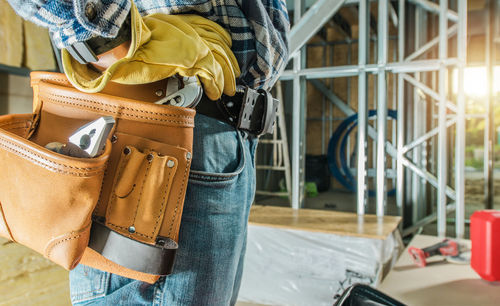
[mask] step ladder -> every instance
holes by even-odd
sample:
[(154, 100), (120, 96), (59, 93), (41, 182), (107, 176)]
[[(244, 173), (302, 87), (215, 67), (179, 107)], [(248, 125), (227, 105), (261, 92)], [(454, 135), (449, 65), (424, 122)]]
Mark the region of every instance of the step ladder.
[(291, 192), (291, 188), (290, 165), (286, 127), (284, 114), (283, 95), (281, 81), (276, 82), (277, 99), (280, 101), (276, 120), (276, 125), (272, 135), (264, 137), (259, 140), (259, 145), (257, 151), (263, 147), (264, 146), (272, 145), (272, 164), (259, 164), (258, 152), (257, 152), (256, 169), (258, 171), (273, 171), (282, 172), (284, 176), (286, 191), (284, 192), (280, 191), (256, 190), (256, 195), (279, 196), (287, 196), (290, 200)]

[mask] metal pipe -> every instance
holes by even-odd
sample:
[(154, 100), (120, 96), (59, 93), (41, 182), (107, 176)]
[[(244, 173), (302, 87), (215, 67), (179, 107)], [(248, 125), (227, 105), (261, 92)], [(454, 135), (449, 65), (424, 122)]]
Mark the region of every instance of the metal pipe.
[[(292, 80), (296, 74), (306, 77), (306, 79), (333, 78), (348, 77), (358, 76), (361, 70), (370, 73), (378, 73), (380, 67), (376, 64), (371, 64), (362, 66), (350, 65), (331, 67), (311, 68), (303, 69), (297, 72), (285, 70), (279, 79), (284, 80)], [(427, 60), (421, 60), (409, 62), (404, 62), (388, 63), (384, 68), (387, 72), (396, 73), (407, 73), (433, 71), (439, 70), (441, 66), (456, 66), (458, 63), (458, 59), (454, 58), (446, 58), (443, 60), (437, 60), (433, 59)]]
[[(342, 5), (345, 0), (318, 0), (308, 10), (303, 16), (297, 9), (303, 9), (302, 5), (299, 7), (295, 6), (294, 25), (290, 31), (289, 48), (290, 58), (295, 57), (299, 54), (297, 53), (307, 42), (325, 23), (329, 21)], [(297, 15), (301, 16), (301, 19), (296, 18)]]
[[(439, 43), (439, 37), (435, 37), (435, 38), (431, 40), (422, 46), (411, 54), (406, 58), (405, 57), (405, 61), (411, 61), (415, 59), (424, 54)], [(450, 27), (447, 32), (448, 36), (448, 38), (450, 38), (457, 32), (458, 26), (459, 25), (455, 24)]]
[(441, 64), (439, 68), (438, 85), (439, 92), (438, 119), (438, 125), (439, 129), (438, 138), (438, 182), (437, 191), (438, 195), (437, 210), (437, 214), (438, 218), (437, 223), (437, 232), (439, 237), (445, 237), (446, 233), (446, 209), (447, 197), (446, 193), (447, 181), (447, 139), (446, 116), (446, 103), (447, 99), (446, 90), (447, 67), (442, 63), (447, 57), (448, 52), (447, 47), (448, 40), (447, 37), (447, 26), (448, 20), (447, 16), (448, 6), (448, 0), (441, 0), (439, 8), (439, 59), (441, 60)]
[[(442, 12), (440, 6), (432, 2), (425, 0), (409, 0), (409, 3), (410, 2), (421, 7), (426, 10), (430, 12), (441, 14)], [(456, 12), (447, 9), (444, 13), (446, 18), (450, 19), (452, 21), (457, 22), (458, 20), (458, 15)], [(459, 0), (457, 1), (461, 1), (463, 0)]]
[(486, 46), (486, 64), (488, 79), (487, 111), (488, 118), (485, 130), (485, 137), (487, 141), (487, 146), (485, 149), (485, 159), (486, 163), (484, 163), (486, 187), (485, 208), (488, 209), (493, 209), (494, 203), (494, 176), (493, 167), (494, 157), (493, 153), (494, 149), (494, 137), (495, 133), (494, 126), (494, 91), (493, 80), (494, 76), (493, 72), (495, 61), (494, 25), (495, 17), (495, 0), (489, 0), (488, 7), (489, 7), (488, 18)]
[(359, 15), (359, 26), (358, 67), (356, 67), (357, 72), (359, 72), (358, 79), (358, 129), (357, 146), (358, 150), (357, 161), (357, 215), (365, 215), (365, 210), (367, 198), (367, 192), (366, 177), (367, 173), (366, 169), (367, 153), (367, 129), (368, 123), (367, 74), (361, 67), (364, 67), (367, 63), (368, 54), (367, 50), (369, 27), (368, 0), (360, 0), (358, 13)]
[[(435, 128), (431, 130), (422, 135), (415, 139), (411, 142), (404, 146), (402, 150), (402, 154), (404, 154), (409, 151), (426, 141), (437, 134), (438, 134), (439, 130), (439, 128)], [(457, 118), (453, 118), (453, 119), (447, 121), (446, 124), (447, 128), (451, 127), (451, 126), (457, 122)]]
[[(326, 139), (329, 139), (329, 137), (326, 137), (326, 98), (323, 94), (322, 98), (322, 102), (321, 107), (322, 107), (321, 118), (322, 118), (321, 123), (321, 154), (326, 154), (326, 144), (325, 146)], [(327, 52), (327, 47), (323, 47), (323, 51), (322, 64), (324, 66), (326, 66)]]
[[(412, 104), (413, 108), (413, 129), (411, 130), (413, 139), (419, 137), (422, 129), (422, 123), (421, 100), (421, 96), (419, 93), (418, 88), (414, 87), (413, 92)], [(420, 199), (421, 179), (413, 172), (411, 182), (411, 195), (412, 217), (412, 224), (416, 223), (419, 217)], [(428, 13), (418, 6), (415, 8), (414, 31), (414, 36), (413, 45), (416, 50), (418, 49), (422, 40), (422, 32), (425, 32), (423, 20), (424, 15)], [(422, 168), (421, 157), (421, 146), (414, 147), (412, 154), (412, 160), (418, 167)], [(420, 73), (416, 72), (415, 75), (415, 80), (420, 82)]]
[[(439, 191), (439, 179), (437, 178), (431, 173), (424, 169), (422, 169), (417, 166), (405, 157), (402, 157), (402, 161), (404, 165), (414, 172), (427, 181)], [(450, 187), (446, 185), (443, 189), (444, 193), (453, 200), (455, 200), (455, 191)]]
[(456, 237), (460, 239), (464, 238), (465, 232), (465, 148), (466, 144), (465, 119), (465, 111), (464, 73), (467, 57), (467, 2), (458, 0), (458, 17), (457, 52), (457, 56), (459, 60), (458, 71), (458, 85), (457, 106), (458, 104), (456, 131), (455, 166), (455, 180), (456, 200), (455, 223)]
[[(301, 149), (300, 142), (300, 116), (304, 115), (300, 113), (301, 105), (301, 90), (300, 77), (299, 73), (302, 65), (301, 60), (301, 56), (297, 56), (293, 58), (293, 69), (294, 73), (293, 80), (293, 86), (292, 123), (292, 142), (291, 146), (292, 158), (291, 166), (292, 164), (291, 178), (292, 182), (291, 197), (291, 205), (293, 209), (299, 209), (301, 204), (300, 179), (300, 168), (301, 164), (300, 159), (300, 153)], [(302, 9), (302, 0), (294, 0), (295, 8), (294, 21), (296, 25), (300, 20)], [(298, 49), (297, 53), (301, 53), (300, 49)]]
[[(391, 108), (396, 110), (398, 105), (397, 94), (397, 76), (392, 74), (392, 87)], [(397, 147), (397, 120), (391, 120), (391, 141), (395, 142)], [(398, 51), (396, 44), (392, 49), (392, 61), (397, 61), (398, 59), (397, 55)], [(391, 170), (395, 171), (397, 167), (397, 158), (391, 158)], [(392, 187), (396, 189), (396, 176), (394, 176), (391, 181)], [(391, 6), (392, 8), (397, 15), (392, 5)]]
[[(404, 209), (404, 167), (402, 161), (403, 154), (402, 149), (404, 145), (404, 135), (405, 119), (404, 112), (405, 114), (404, 91), (404, 80), (401, 73), (398, 76), (398, 94), (397, 131), (397, 172), (396, 195), (396, 199), (399, 215), (403, 217)], [(401, 64), (404, 58), (405, 20), (405, 0), (399, 0), (399, 15), (398, 40), (398, 59)]]
[[(356, 113), (348, 104), (343, 101), (326, 87), (323, 82), (313, 79), (309, 82), (317, 89), (334, 105), (345, 114), (349, 116), (356, 114)], [(396, 158), (397, 154), (397, 151), (393, 144), (386, 140), (386, 148), (387, 152), (392, 158)], [(367, 129), (368, 136), (372, 139), (377, 140), (377, 133), (375, 129), (371, 125), (367, 123)], [(311, 120), (311, 118), (308, 119)]]
[[(410, 75), (405, 73), (401, 75), (403, 76), (403, 78), (414, 86), (419, 88), (420, 89), (426, 94), (428, 95), (435, 100), (439, 101), (440, 98), (438, 93), (423, 83), (410, 76)], [(448, 108), (456, 113), (458, 110), (457, 106), (452, 102), (449, 100), (447, 100), (446, 105)]]
[[(350, 134), (349, 133), (347, 140), (347, 154), (348, 158), (347, 159), (347, 163), (348, 167), (351, 167), (351, 143), (352, 139)], [(349, 76), (347, 79), (347, 89), (346, 102), (348, 106), (351, 102), (351, 79)], [(352, 64), (352, 60), (351, 56), (352, 50), (352, 44), (353, 43), (349, 42), (348, 47), (347, 60), (347, 64), (350, 65)]]
[(376, 182), (376, 212), (379, 217), (384, 216), (386, 207), (386, 198), (387, 194), (386, 189), (386, 179), (385, 175), (386, 163), (385, 145), (387, 137), (387, 87), (386, 72), (383, 67), (387, 64), (388, 58), (388, 42), (387, 38), (388, 34), (388, 0), (379, 0), (378, 5), (378, 65), (380, 68), (378, 72), (377, 83), (377, 92), (378, 96), (377, 103), (377, 130), (378, 134), (377, 141), (377, 153), (376, 168), (377, 173)]

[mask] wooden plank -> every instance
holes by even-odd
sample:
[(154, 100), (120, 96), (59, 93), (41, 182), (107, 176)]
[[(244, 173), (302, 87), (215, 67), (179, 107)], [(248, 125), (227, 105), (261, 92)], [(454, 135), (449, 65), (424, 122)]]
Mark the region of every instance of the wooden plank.
[[(463, 265), (450, 263), (440, 256), (429, 258), (428, 265), (424, 268), (417, 267), (413, 262), (407, 250), (404, 251), (395, 266), (382, 283), (379, 289), (390, 296), (399, 300), (408, 305), (480, 305), (484, 306), (491, 305), (498, 305), (500, 298), (500, 285), (497, 283), (492, 283), (482, 280), (472, 269), (469, 264)], [(421, 248), (429, 246), (443, 240), (440, 238), (431, 236), (417, 235), (409, 245)], [(470, 246), (470, 240), (464, 240), (462, 243)]]
[(354, 213), (306, 209), (294, 210), (287, 207), (281, 207), (254, 205), (251, 210), (249, 222), (254, 225), (268, 226), (281, 228), (301, 230), (359, 237), (378, 239), (386, 239), (398, 226), (401, 220), (401, 217), (387, 216), (382, 218), (372, 215), (359, 216)]
[(10, 242), (0, 237), (0, 305), (57, 305), (71, 305), (69, 296), (68, 275), (67, 271), (51, 262), (37, 253), (19, 244)]

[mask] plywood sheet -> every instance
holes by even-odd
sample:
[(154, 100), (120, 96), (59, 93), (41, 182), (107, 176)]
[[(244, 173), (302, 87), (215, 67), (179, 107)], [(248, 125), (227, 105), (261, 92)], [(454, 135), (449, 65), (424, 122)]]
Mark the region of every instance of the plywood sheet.
[[(408, 305), (422, 306), (427, 305), (480, 305), (484, 306), (491, 305), (498, 305), (500, 300), (500, 283), (492, 283), (482, 280), (472, 269), (469, 265), (462, 265), (449, 263), (440, 256), (429, 258), (428, 265), (424, 268), (420, 268), (414, 265), (412, 260), (409, 255), (407, 250), (405, 250), (392, 270), (385, 279), (379, 288), (382, 291)], [(418, 235), (411, 241), (410, 246), (415, 246), (421, 248), (429, 246), (443, 240), (437, 237)], [(463, 243), (470, 245), (468, 240)]]
[(290, 208), (269, 206), (254, 205), (251, 210), (249, 222), (256, 225), (293, 229), (334, 234), (379, 239), (386, 239), (392, 232), (396, 230), (401, 220), (400, 217), (387, 216), (382, 218), (372, 215), (359, 216), (353, 213), (318, 210), (306, 209), (295, 210)]

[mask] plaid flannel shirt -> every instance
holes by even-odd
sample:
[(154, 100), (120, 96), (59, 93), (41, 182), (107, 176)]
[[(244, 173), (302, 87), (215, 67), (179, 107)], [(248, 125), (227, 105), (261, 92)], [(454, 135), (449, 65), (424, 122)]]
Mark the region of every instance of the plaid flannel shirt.
[[(288, 44), (287, 37), (290, 27), (285, 0), (134, 0), (142, 16), (155, 13), (176, 14), (198, 14), (223, 26), (231, 35), (233, 43), (232, 49), (239, 63), (242, 74), (238, 80), (238, 84), (247, 85), (251, 87), (268, 89), (273, 85), (284, 68), (288, 59)], [(37, 24), (48, 28), (56, 45), (61, 49), (77, 41), (84, 41), (94, 36), (115, 37), (130, 9), (130, 0), (106, 0), (100, 1), (85, 0), (7, 0), (20, 16)], [(96, 18), (90, 20), (86, 17), (85, 10), (90, 1), (96, 9)]]

